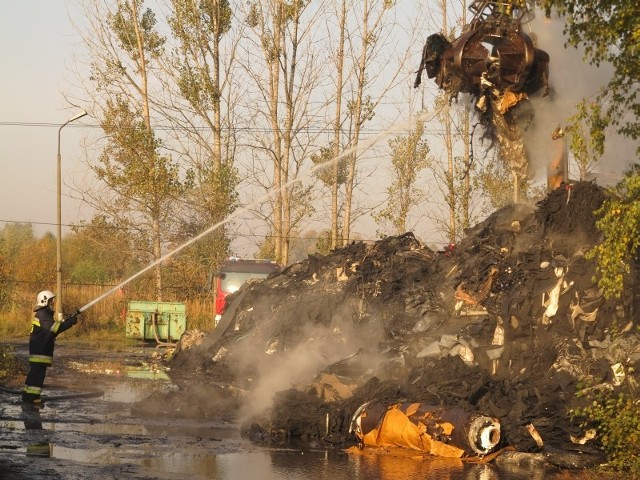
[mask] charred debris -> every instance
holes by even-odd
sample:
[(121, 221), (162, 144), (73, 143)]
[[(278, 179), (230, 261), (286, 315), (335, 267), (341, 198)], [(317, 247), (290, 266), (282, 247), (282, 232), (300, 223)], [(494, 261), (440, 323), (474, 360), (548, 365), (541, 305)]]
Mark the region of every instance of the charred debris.
[[(570, 417), (569, 410), (579, 404), (578, 391), (586, 385), (626, 391), (636, 389), (640, 344), (638, 332), (639, 274), (621, 300), (605, 300), (594, 281), (595, 268), (583, 255), (599, 240), (592, 213), (605, 199), (605, 191), (592, 182), (576, 182), (554, 190), (535, 206), (516, 204), (500, 209), (469, 231), (460, 243), (443, 251), (433, 251), (409, 233), (368, 244), (358, 242), (324, 255), (314, 254), (259, 283), (249, 283), (230, 298), (230, 305), (217, 328), (190, 347), (179, 348), (169, 363), (170, 375), (181, 388), (173, 393), (185, 414), (205, 417), (226, 416), (244, 421), (244, 433), (256, 442), (284, 443), (297, 438), (316, 445), (363, 445), (365, 433), (384, 428), (383, 417), (392, 407), (406, 413), (429, 412), (421, 417), (436, 441), (455, 446), (455, 428), (466, 430), (465, 425), (437, 423), (437, 419), (451, 410), (480, 414), (487, 418), (482, 453), (508, 446), (524, 453), (578, 448), (583, 453), (596, 446)], [(601, 457), (583, 455), (581, 462), (600, 461)], [(469, 453), (469, 442), (458, 445), (463, 456)], [(383, 414), (362, 418), (363, 409)], [(166, 409), (172, 399), (160, 399)], [(370, 425), (358, 435), (358, 426)]]

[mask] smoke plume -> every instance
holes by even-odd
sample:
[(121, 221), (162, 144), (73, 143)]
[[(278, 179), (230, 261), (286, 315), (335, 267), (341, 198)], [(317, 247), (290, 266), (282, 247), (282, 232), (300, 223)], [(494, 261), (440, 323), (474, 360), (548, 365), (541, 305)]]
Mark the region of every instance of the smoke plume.
[[(549, 79), (551, 94), (546, 97), (537, 96), (531, 99), (534, 112), (534, 118), (526, 133), (525, 141), (534, 180), (540, 180), (544, 177), (548, 163), (555, 149), (551, 135), (557, 127), (565, 128), (567, 121), (576, 111), (575, 106), (584, 99), (596, 99), (598, 92), (612, 79), (613, 69), (610, 64), (602, 63), (598, 66), (590, 65), (584, 58), (584, 48), (565, 46), (566, 39), (563, 34), (564, 20), (557, 17), (545, 18), (542, 12), (538, 11), (534, 20), (524, 26), (525, 32), (533, 38), (537, 47), (546, 51), (550, 54)], [(629, 165), (634, 157), (634, 147), (632, 142), (617, 135), (611, 128), (607, 133), (607, 144), (604, 156), (596, 169), (604, 175), (597, 182), (601, 184), (615, 183), (620, 177), (620, 172)], [(569, 177), (575, 179), (579, 172), (569, 157)], [(612, 179), (610, 172), (617, 172)]]

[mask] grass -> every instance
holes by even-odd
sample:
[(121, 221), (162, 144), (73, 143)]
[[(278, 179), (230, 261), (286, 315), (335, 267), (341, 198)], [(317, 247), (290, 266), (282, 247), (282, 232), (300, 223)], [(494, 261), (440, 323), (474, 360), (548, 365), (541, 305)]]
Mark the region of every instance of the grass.
[[(134, 339), (126, 339), (125, 334), (125, 321), (121, 318), (98, 318), (88, 312), (79, 316), (80, 320), (76, 326), (62, 333), (60, 338), (68, 339), (73, 338), (91, 341), (111, 341), (115, 342), (124, 341), (123, 345), (139, 342)], [(0, 313), (0, 337), (9, 340), (21, 341), (28, 338), (31, 328), (32, 313)], [(187, 319), (187, 329), (194, 330), (211, 331), (213, 327), (213, 321), (206, 316), (200, 315)]]
[(579, 471), (573, 470), (567, 470), (554, 474), (549, 477), (549, 480), (624, 480), (637, 480), (639, 477), (626, 473), (627, 476), (621, 477), (621, 472), (617, 471), (605, 471), (599, 468), (599, 469)]
[(23, 373), (20, 362), (18, 362), (14, 354), (13, 347), (9, 345), (0, 345), (0, 382), (3, 383), (8, 379)]

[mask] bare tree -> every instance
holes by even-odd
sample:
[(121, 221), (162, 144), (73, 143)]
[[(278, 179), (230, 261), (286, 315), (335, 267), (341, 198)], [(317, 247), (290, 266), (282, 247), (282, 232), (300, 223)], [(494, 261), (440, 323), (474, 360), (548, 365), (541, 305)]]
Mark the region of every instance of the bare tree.
[[(344, 83), (345, 43), (345, 39), (347, 16), (347, 0), (340, 0), (338, 3), (338, 42), (335, 60), (336, 66), (336, 79), (335, 86), (336, 90), (335, 103), (335, 112), (333, 130), (332, 159), (338, 159), (340, 152), (342, 133), (342, 98)], [(338, 204), (339, 186), (345, 182), (343, 162), (335, 160), (332, 168), (331, 191), (331, 235), (330, 248), (335, 249), (338, 245), (338, 230), (339, 226), (338, 213), (339, 215)]]
[[(312, 45), (317, 12), (307, 12), (308, 5), (302, 2), (287, 3), (274, 0), (252, 2), (246, 19), (253, 32), (257, 48), (247, 47), (248, 63), (244, 66), (256, 90), (251, 98), (255, 103), (251, 109), (256, 142), (252, 146), (254, 159), (259, 163), (267, 158), (271, 164), (272, 178), (265, 178), (264, 172), (257, 172), (256, 181), (271, 193), (271, 206), (269, 219), (272, 226), (273, 252), (274, 259), (281, 263), (288, 263), (289, 240), (301, 217), (305, 216), (307, 209), (305, 197), (309, 191), (297, 181), (308, 155), (314, 134), (308, 127), (314, 115), (309, 104), (311, 94), (318, 84), (320, 68)], [(270, 137), (263, 136), (264, 124), (260, 125), (261, 118), (267, 121)], [(262, 58), (256, 58), (256, 52), (260, 52)]]
[[(476, 217), (475, 208), (478, 201), (474, 189), (477, 179), (476, 167), (471, 151), (471, 108), (467, 97), (463, 95), (455, 101), (439, 91), (432, 97), (443, 149), (440, 161), (435, 161), (429, 166), (435, 182), (434, 190), (439, 191), (443, 203), (430, 202), (428, 216), (438, 227), (442, 231), (448, 242), (456, 242)], [(457, 26), (466, 24), (467, 1), (463, 0), (458, 4), (440, 0), (438, 4), (440, 17), (433, 16), (431, 20), (440, 30), (442, 34), (449, 38), (455, 37)], [(480, 150), (479, 145), (475, 147)]]
[(171, 146), (181, 158), (190, 165), (194, 173), (194, 187), (182, 201), (189, 208), (174, 239), (180, 242), (212, 225), (221, 225), (193, 249), (198, 251), (195, 258), (205, 272), (213, 270), (228, 253), (230, 241), (224, 221), (237, 207), (237, 188), (239, 181), (235, 160), (237, 150), (236, 121), (240, 83), (234, 76), (234, 68), (241, 29), (233, 30), (233, 18), (231, 6), (227, 0), (168, 0), (168, 24), (172, 35), (173, 47), (163, 60), (163, 89), (165, 93), (156, 106), (162, 117), (173, 127), (168, 134), (172, 139)]
[[(150, 86), (153, 64), (162, 54), (165, 40), (156, 30), (156, 18), (153, 11), (143, 8), (143, 0), (121, 0), (117, 2), (88, 2), (84, 11), (89, 26), (82, 32), (84, 42), (92, 56), (91, 69), (93, 82), (87, 85), (87, 94), (95, 101), (94, 116), (98, 118), (106, 136), (106, 145), (97, 162), (89, 165), (107, 188), (100, 195), (88, 190), (84, 192), (85, 199), (91, 202), (98, 211), (125, 224), (142, 228), (139, 245), (150, 244), (153, 261), (161, 258), (171, 201), (184, 191), (178, 168), (171, 158), (161, 153), (161, 142), (154, 133), (151, 118)], [(161, 301), (163, 287), (161, 266), (155, 269), (157, 298)]]
[(420, 172), (426, 168), (431, 161), (429, 157), (429, 145), (423, 140), (424, 128), (424, 122), (418, 119), (415, 129), (404, 136), (399, 136), (389, 141), (392, 154), (392, 183), (387, 189), (388, 196), (386, 206), (374, 217), (379, 224), (390, 222), (396, 235), (407, 231), (407, 226), (410, 209), (424, 200), (424, 192), (416, 186)]
[(375, 57), (375, 51), (381, 47), (385, 27), (390, 27), (385, 22), (386, 17), (393, 5), (391, 1), (363, 0), (361, 14), (357, 24), (359, 41), (351, 40), (351, 52), (357, 60), (354, 65), (355, 79), (355, 87), (350, 94), (351, 98), (347, 107), (350, 123), (353, 128), (349, 135), (348, 148), (351, 152), (348, 157), (348, 170), (345, 188), (345, 201), (343, 209), (342, 240), (344, 245), (348, 244), (350, 237), (355, 180), (356, 182), (358, 150), (361, 132), (365, 122), (373, 119), (376, 103), (378, 102), (372, 100), (370, 95), (366, 95), (365, 90), (375, 76), (370, 70), (371, 59)]

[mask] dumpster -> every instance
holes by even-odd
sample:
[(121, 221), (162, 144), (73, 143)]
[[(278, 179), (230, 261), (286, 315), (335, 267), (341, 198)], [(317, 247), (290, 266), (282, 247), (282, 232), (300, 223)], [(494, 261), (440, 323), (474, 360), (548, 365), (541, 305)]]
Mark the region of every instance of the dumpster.
[(145, 340), (168, 341), (178, 341), (186, 329), (186, 309), (185, 304), (169, 302), (135, 301), (129, 301), (126, 319), (126, 337)]

